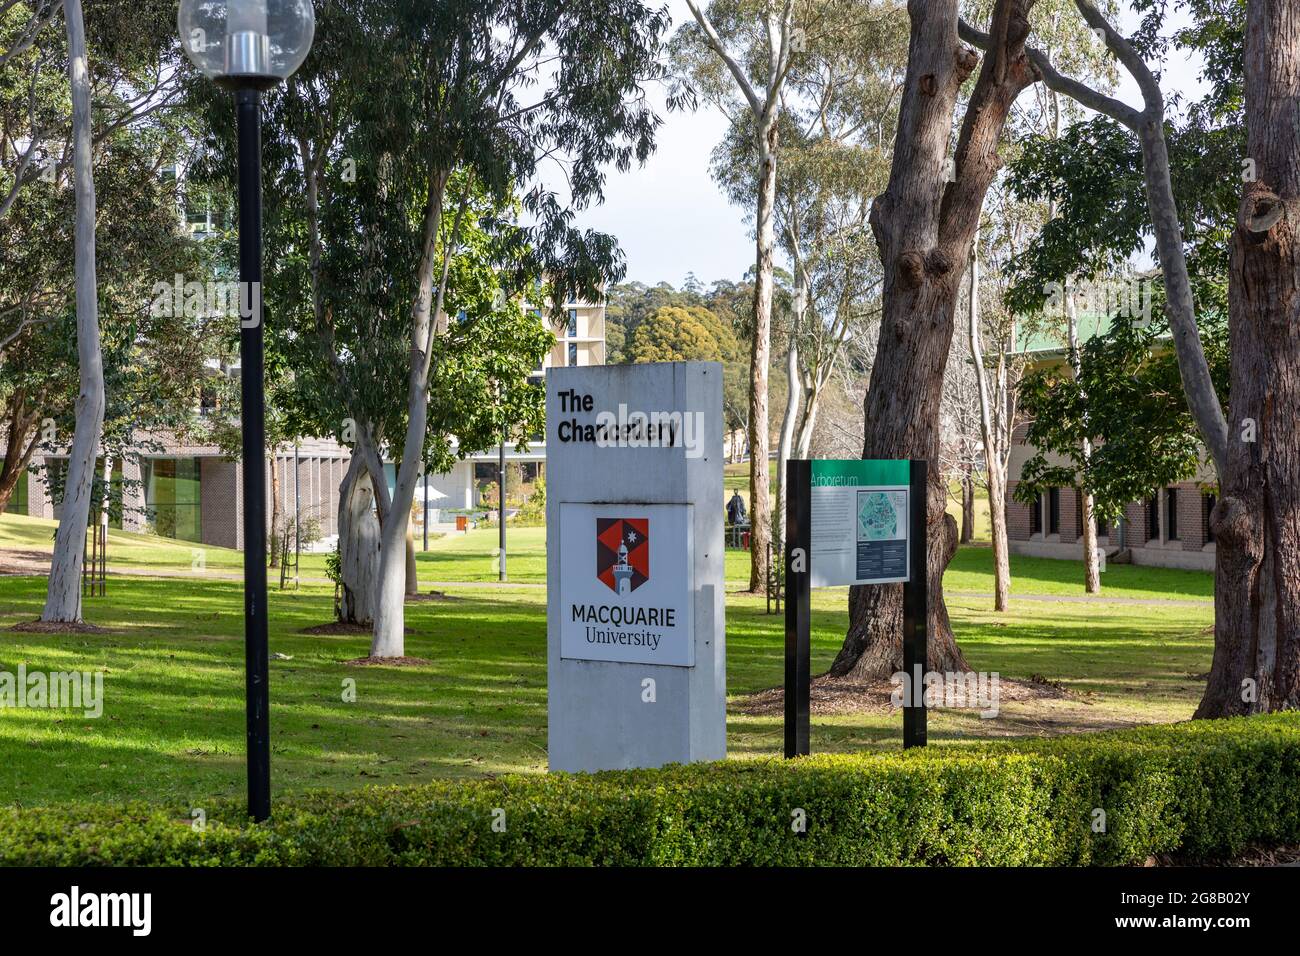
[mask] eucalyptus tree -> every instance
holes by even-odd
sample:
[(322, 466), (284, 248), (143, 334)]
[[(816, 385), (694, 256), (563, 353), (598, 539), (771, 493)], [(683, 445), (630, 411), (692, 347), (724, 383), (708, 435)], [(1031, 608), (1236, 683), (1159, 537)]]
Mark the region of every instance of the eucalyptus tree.
[[(882, 316), (875, 359), (865, 403), (863, 456), (869, 458), (938, 460), (943, 374), (950, 350), (961, 283), (986, 192), (1001, 166), (998, 150), (1013, 103), (1037, 78), (1025, 48), (1033, 0), (998, 0), (988, 18), (989, 52), (982, 56), (959, 40), (959, 2), (934, 0), (908, 5), (910, 32), (908, 63), (900, 101), (890, 174), (885, 190), (872, 204), (870, 221), (884, 271)], [(891, 674), (901, 666), (902, 588), (891, 585), (855, 588), (850, 594), (850, 627), (831, 669), (832, 675), (866, 679)], [(953, 637), (943, 597), (942, 575), (956, 548), (956, 523), (946, 513), (947, 490), (937, 468), (931, 472), (927, 498), (929, 667), (938, 670), (965, 670), (967, 664)], [(954, 114), (960, 126), (954, 145), (951, 137)], [(963, 111), (957, 106), (974, 74)]]
[(80, 392), (76, 405), (76, 426), (68, 460), (62, 514), (58, 528), (41, 621), (74, 622), (81, 620), (81, 573), (87, 525), (105, 404), (95, 264), (95, 231), (96, 211), (92, 148), (91, 89), (84, 23), (80, 0), (64, 0), (68, 71), (72, 105), (73, 181), (75, 204), (74, 244), (76, 331)]
[[(994, 572), (994, 609), (1008, 610), (1011, 584), (1007, 524), (1007, 479), (1012, 433), (1016, 425), (1016, 384), (1024, 361), (1014, 356), (1018, 333), (1051, 324), (1036, 306), (1024, 316), (1007, 306), (1007, 264), (1058, 213), (1055, 196), (1030, 199), (1010, 195), (1003, 176), (998, 176), (986, 200), (981, 230), (972, 245), (968, 265), (965, 331), (973, 365), (982, 450), (983, 480), (989, 503)], [(1072, 0), (1039, 0), (1029, 12), (1035, 49), (1057, 66), (1105, 91), (1112, 87), (1116, 74), (1108, 52), (1077, 13)], [(1043, 83), (1035, 83), (1017, 100), (1007, 124), (1006, 156), (1013, 164), (1027, 144), (1044, 137), (1060, 138), (1063, 123), (1078, 120), (1082, 111), (1076, 103)], [(1099, 591), (1100, 579), (1091, 490), (1081, 484), (1084, 568), (1087, 591)], [(1063, 339), (1076, 344), (1068, 353), (1077, 358), (1077, 312), (1072, 295), (1060, 298)], [(1074, 285), (1070, 273), (1043, 280), (1061, 288)], [(992, 11), (992, 2), (983, 0), (973, 6), (982, 16)], [(1113, 0), (1108, 0), (1105, 10), (1114, 10)], [(1080, 483), (1081, 475), (1066, 484)]]
[(734, 129), (743, 125), (751, 131), (756, 163), (751, 184), (756, 245), (750, 364), (748, 435), (750, 466), (750, 592), (766, 587), (771, 526), (768, 387), (774, 290), (775, 207), (780, 141), (779, 120), (783, 104), (782, 93), (798, 49), (806, 48), (814, 0), (717, 0), (707, 4), (686, 0), (695, 22), (681, 27), (674, 41), (674, 57), (696, 91), (724, 112)]
[[(3, 484), (17, 480), (36, 448), (36, 428), (50, 451), (67, 446), (62, 435), (73, 434), (61, 487), (62, 509), (42, 617), (46, 621), (80, 621), (80, 574), (85, 530), (96, 486), (96, 459), (103, 441), (106, 372), (100, 320), (142, 309), (141, 254), (153, 238), (167, 244), (176, 235), (175, 203), (159, 204), (160, 144), (160, 114), (175, 103), (176, 85), (166, 70), (175, 48), (173, 9), (161, 0), (96, 4), (83, 13), (82, 3), (26, 2), (0, 4), (0, 203), (0, 274), (0, 389), (11, 430)], [(74, 422), (51, 437), (48, 424), (60, 421), (65, 401), (73, 410)], [(118, 192), (120, 177), (144, 176), (138, 195)], [(115, 231), (120, 243), (96, 245), (97, 224)], [(106, 202), (97, 194), (96, 179), (108, 180), (114, 193)], [(169, 209), (170, 220), (156, 233), (158, 209)], [(49, 365), (26, 366), (31, 359), (50, 359)], [(75, 341), (75, 357), (63, 347)], [(62, 73), (66, 78), (61, 90), (55, 79)]]
[[(1175, 45), (1197, 48), (1204, 56), (1212, 92), (1191, 109), (1182, 135), (1200, 147), (1181, 156), (1170, 141), (1164, 93), (1147, 59), (1160, 56), (1171, 45), (1157, 30), (1172, 5), (1162, 0), (1140, 0), (1134, 5), (1147, 14), (1134, 38), (1121, 35), (1091, 4), (1078, 0), (1079, 11), (1135, 80), (1143, 101), (1141, 110), (1105, 96), (1044, 64), (1044, 80), (1108, 117), (1132, 141), (1145, 195), (1147, 228), (1154, 234), (1164, 282), (1166, 310), (1186, 402), (1218, 478), (1220, 495), (1210, 518), (1216, 546), (1215, 652), (1207, 689), (1196, 716), (1210, 717), (1300, 707), (1300, 537), (1283, 516), (1294, 512), (1300, 479), (1300, 426), (1280, 409), (1291, 403), (1300, 357), (1295, 321), (1300, 310), (1300, 254), (1288, 223), (1300, 195), (1297, 129), (1300, 112), (1292, 80), (1300, 66), (1300, 31), (1297, 3), (1254, 0), (1191, 0), (1179, 4), (1191, 13), (1194, 25), (1174, 35)], [(1207, 269), (1185, 247), (1188, 234), (1214, 232), (1227, 240), (1227, 302), (1230, 377), (1228, 410), (1218, 393), (1197, 315), (1197, 286)], [(1100, 227), (1088, 253), (1111, 254), (1110, 237), (1129, 242), (1112, 214)], [(1222, 189), (1239, 182), (1236, 208), (1223, 211)], [(1180, 192), (1174, 184), (1187, 169), (1199, 170)]]
[[(751, 453), (751, 499), (768, 485), (767, 367), (773, 323), (769, 275), (774, 253), (782, 250), (791, 261), (791, 325), (784, 329), (787, 393), (778, 440), (776, 522), (784, 514), (784, 464), (795, 450), (808, 454), (821, 397), (847, 342), (865, 313), (861, 297), (873, 285), (871, 243), (865, 220), (870, 197), (888, 164), (883, 131), (890, 123), (902, 77), (904, 40), (895, 3), (812, 0), (795, 4), (713, 3), (707, 14), (693, 6), (698, 28), (684, 27), (678, 42), (680, 60), (700, 91), (728, 117), (729, 129), (713, 155), (713, 175), (734, 203), (753, 210), (757, 244), (755, 315), (751, 374), (750, 441), (762, 437), (762, 449)], [(769, 514), (766, 495), (752, 507), (756, 543), (766, 541), (767, 530), (757, 527)], [(766, 560), (765, 547), (754, 547), (751, 556), (751, 586), (765, 574), (755, 564)], [(782, 61), (780, 38), (787, 38), (790, 48)]]
[[(667, 18), (634, 1), (554, 0), (530, 4), (460, 0), (416, 5), (396, 0), (332, 0), (321, 5), (314, 54), (284, 90), (268, 96), (268, 191), (284, 220), (266, 225), (286, 250), (283, 276), (267, 277), (268, 333), (274, 337), (276, 310), (306, 312), (284, 324), (284, 349), (309, 349), (317, 369), (294, 365), (308, 399), (298, 407), (306, 425), (336, 415), (328, 431), (355, 446), (352, 479), (364, 472), (381, 513), (375, 581), (361, 585), (373, 598), (373, 657), (399, 657), (404, 651), (405, 522), (422, 469), (440, 455), (500, 441), (506, 424), (535, 425), (538, 396), (525, 382), (550, 338), (530, 307), (550, 311), (577, 295), (595, 300), (622, 273), (622, 257), (613, 238), (572, 226), (573, 211), (601, 198), (606, 166), (626, 169), (649, 156), (659, 119), (641, 97), (641, 83), (660, 74), (657, 57)], [(567, 175), (567, 197), (531, 183), (548, 160), (561, 163)], [(391, 496), (381, 455), (396, 463)]]

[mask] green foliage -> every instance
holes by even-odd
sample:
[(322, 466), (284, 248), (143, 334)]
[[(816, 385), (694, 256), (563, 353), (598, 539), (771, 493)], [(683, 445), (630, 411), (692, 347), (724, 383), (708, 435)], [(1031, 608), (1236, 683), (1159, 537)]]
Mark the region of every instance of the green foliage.
[(342, 585), (341, 568), (341, 557), (339, 547), (336, 541), (335, 547), (327, 554), (325, 561), (325, 573), (329, 580), (336, 586)]
[[(1028, 373), (1020, 384), (1020, 406), (1030, 420), (1025, 440), (1037, 450), (1024, 466), (1016, 498), (1027, 503), (1046, 488), (1084, 486), (1094, 493), (1098, 515), (1112, 522), (1120, 516), (1126, 503), (1149, 497), (1160, 488), (1194, 477), (1203, 456), (1199, 436), (1185, 397), (1167, 326), (1145, 324), (1121, 313), (1113, 319), (1110, 329), (1080, 346), (1080, 376), (1076, 379), (1066, 363)], [(1228, 370), (1226, 319), (1220, 312), (1201, 316), (1202, 340), (1220, 398), (1226, 405)], [(1093, 443), (1090, 459), (1085, 465), (1080, 449), (1085, 437)]]
[[(638, 360), (632, 353), (638, 330), (649, 317), (668, 307), (686, 311), (699, 306), (711, 313), (723, 329), (714, 333), (722, 343), (735, 342), (735, 353), (724, 359), (724, 421), (729, 429), (743, 428), (747, 420), (749, 381), (747, 356), (752, 338), (753, 285), (749, 282), (735, 283), (720, 279), (706, 291), (692, 276), (681, 291), (664, 281), (652, 287), (636, 281), (612, 286), (607, 295), (606, 327), (607, 361), (611, 364), (627, 364)], [(788, 308), (789, 291), (777, 287), (777, 311)]]
[(702, 306), (677, 307), (668, 305), (653, 312), (637, 327), (627, 352), (628, 357), (635, 363), (650, 362), (700, 361), (734, 362), (740, 359), (736, 336), (714, 313)]
[(518, 524), (522, 526), (544, 526), (546, 513), (546, 486), (544, 478), (540, 477), (535, 482), (532, 491), (524, 505), (512, 519), (512, 523)]
[[(1147, 57), (1165, 54), (1171, 44), (1205, 58), (1210, 93), (1165, 120), (1172, 181), (1198, 313), (1226, 307), (1227, 264), (1231, 233), (1235, 223), (1247, 151), (1242, 99), (1244, 0), (1140, 0), (1134, 5), (1144, 16), (1134, 40)], [(1021, 200), (1055, 200), (1058, 214), (1013, 265), (1014, 282), (1008, 304), (1023, 312), (1035, 311), (1049, 295), (1048, 286), (1071, 277), (1105, 276), (1143, 250), (1152, 235), (1139, 142), (1131, 131), (1104, 115), (1071, 125), (1058, 139), (1039, 137), (1028, 141), (1009, 169), (1010, 192)], [(1191, 23), (1169, 34), (1163, 27), (1172, 6), (1191, 14)]]
[[(103, 443), (117, 457), (128, 446), (151, 445), (146, 433), (165, 429), (184, 434), (193, 421), (205, 370), (206, 346), (213, 337), (204, 315), (160, 314), (152, 308), (155, 282), (171, 285), (176, 273), (199, 281), (207, 278), (204, 252), (180, 224), (178, 184), (169, 171), (187, 150), (187, 108), (166, 100), (176, 92), (171, 67), (178, 52), (174, 4), (162, 0), (89, 4), (85, 15), (93, 101), (94, 175), (97, 196), (96, 267), (106, 398)], [(0, 73), (0, 257), (0, 387), (0, 408), (23, 448), (39, 419), (53, 418), (61, 447), (72, 433), (79, 385), (75, 332), (73, 235), (75, 199), (71, 185), (71, 131), (64, 24), (59, 16), (34, 33), (29, 48), (18, 42), (38, 4), (6, 5), (0, 16), (0, 50), (16, 53)]]
[[(225, 800), (207, 808), (206, 829), (195, 831), (186, 808), (97, 804), (0, 811), (0, 866), (149, 865), (1134, 865), (1156, 853), (1179, 852), (1198, 857), (1235, 854), (1253, 842), (1283, 843), (1300, 839), (1300, 724), (1294, 715), (1275, 715), (954, 750), (942, 748), (874, 756), (817, 756), (796, 761), (740, 761), (588, 775), (512, 776), (480, 782), (369, 789), (345, 794), (317, 792), (282, 799), (270, 824), (250, 825), (240, 801)], [(1098, 809), (1105, 811), (1104, 833), (1093, 828)], [(791, 826), (801, 809), (807, 832)]]

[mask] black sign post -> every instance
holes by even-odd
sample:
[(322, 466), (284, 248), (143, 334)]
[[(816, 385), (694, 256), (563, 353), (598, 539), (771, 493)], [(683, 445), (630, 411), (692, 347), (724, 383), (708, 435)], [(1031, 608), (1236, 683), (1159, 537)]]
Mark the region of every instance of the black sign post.
[[(784, 757), (790, 758), (810, 754), (810, 696), (811, 684), (810, 641), (812, 485), (812, 461), (791, 459), (786, 463), (785, 580)], [(909, 462), (908, 534), (909, 576), (903, 587), (903, 664), (910, 683), (910, 692), (903, 703), (903, 748), (927, 745), (927, 724), (923, 676), (927, 662), (928, 578), (926, 521), (927, 495), (927, 461), (913, 460)]]
[(927, 714), (925, 705), (923, 676), (927, 662), (928, 628), (928, 574), (926, 520), (927, 502), (927, 461), (911, 460), (910, 466), (909, 513), (909, 579), (903, 586), (903, 651), (904, 671), (909, 676), (911, 692), (904, 703), (903, 720), (903, 745), (905, 749), (917, 746), (925, 746), (927, 741)]
[(791, 459), (787, 461), (785, 536), (785, 720), (785, 758), (810, 754), (810, 604), (811, 582), (809, 563), (811, 544), (811, 461)]

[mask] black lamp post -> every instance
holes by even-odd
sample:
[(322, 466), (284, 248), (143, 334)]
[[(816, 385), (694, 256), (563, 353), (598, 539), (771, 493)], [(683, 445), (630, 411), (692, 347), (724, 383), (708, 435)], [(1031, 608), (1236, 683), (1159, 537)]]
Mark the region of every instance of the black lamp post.
[(267, 552), (263, 349), (260, 95), (291, 75), (305, 59), (314, 36), (314, 12), (310, 0), (181, 0), (177, 19), (181, 40), (188, 57), (207, 77), (234, 92), (237, 115), (241, 400), (246, 673), (247, 760), (249, 814), (260, 823), (271, 815), (268, 667)]

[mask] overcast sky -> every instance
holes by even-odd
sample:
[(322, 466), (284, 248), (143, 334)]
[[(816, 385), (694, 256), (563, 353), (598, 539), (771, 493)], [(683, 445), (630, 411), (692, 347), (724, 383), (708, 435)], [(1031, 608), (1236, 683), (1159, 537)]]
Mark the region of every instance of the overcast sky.
[[(578, 218), (578, 225), (615, 234), (627, 258), (628, 279), (653, 284), (666, 280), (679, 288), (691, 272), (707, 285), (717, 279), (739, 280), (754, 263), (754, 244), (743, 210), (729, 204), (709, 175), (710, 154), (725, 130), (725, 118), (704, 104), (695, 113), (667, 112), (661, 90), (650, 91), (665, 121), (658, 134), (656, 152), (644, 167), (609, 175), (604, 205), (584, 211)], [(1178, 59), (1167, 64), (1162, 84), (1168, 93), (1181, 92), (1187, 99), (1200, 95), (1199, 63)], [(691, 15), (684, 0), (666, 0), (674, 22), (673, 30)], [(1132, 105), (1141, 105), (1135, 86), (1125, 73), (1117, 95)], [(1121, 19), (1122, 28), (1132, 28), (1132, 17)], [(545, 176), (549, 182), (559, 174)]]

